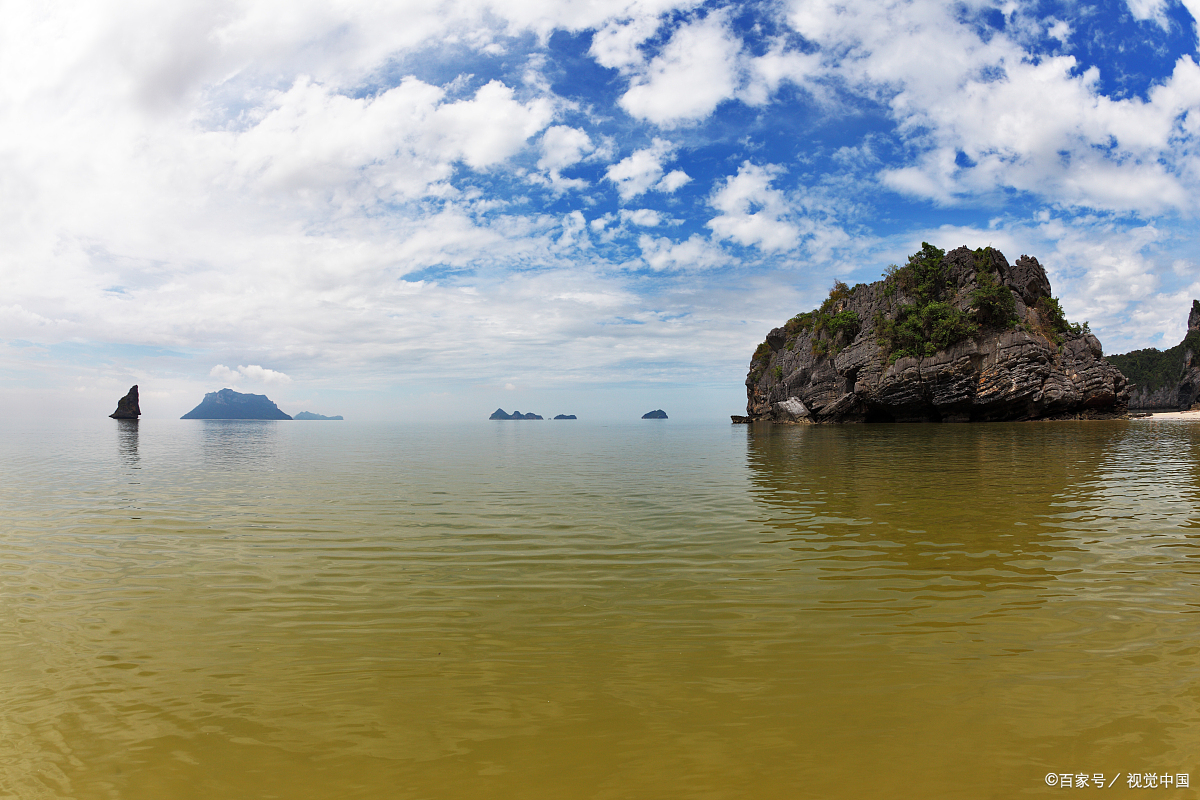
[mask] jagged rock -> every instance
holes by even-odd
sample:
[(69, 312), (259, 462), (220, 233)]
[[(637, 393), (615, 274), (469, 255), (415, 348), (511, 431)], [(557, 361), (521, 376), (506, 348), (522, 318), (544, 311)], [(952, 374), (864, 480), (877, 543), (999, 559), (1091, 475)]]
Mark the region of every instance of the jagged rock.
[(576, 420), (578, 416), (571, 414), (573, 415), (566, 415), (561, 414), (552, 418), (555, 420)]
[(659, 409), (647, 413), (642, 416), (642, 419), (668, 419), (667, 414), (663, 410)]
[(138, 419), (141, 413), (139, 402), (139, 395), (138, 386), (134, 385), (125, 396), (119, 400), (116, 411), (109, 416), (114, 419)]
[(1130, 409), (1190, 409), (1200, 401), (1200, 300), (1194, 300), (1188, 319), (1188, 330), (1182, 343), (1163, 351), (1152, 348), (1111, 356), (1109, 360), (1123, 372), (1132, 386), (1129, 401)]
[(530, 412), (523, 414), (515, 409), (512, 414), (508, 414), (499, 408), (488, 418), (492, 420), (543, 420), (542, 416)]
[(242, 393), (226, 388), (217, 392), (207, 393), (201, 403), (191, 411), (181, 417), (181, 419), (247, 419), (270, 420), (289, 420), (293, 418), (281, 411), (276, 404), (264, 395)]
[[(831, 293), (821, 328), (804, 315), (769, 333), (752, 360), (747, 381), (747, 416), (733, 422), (764, 420), (783, 422), (957, 421), (1013, 420), (1069, 416), (1101, 416), (1122, 414), (1128, 394), (1126, 377), (1103, 359), (1101, 344), (1084, 326), (1072, 326), (1056, 313), (1049, 280), (1035, 257), (1022, 256), (1011, 266), (1000, 251), (959, 248), (943, 255), (941, 303), (975, 326), (974, 334), (943, 348), (918, 356), (892, 357), (884, 344), (886, 327), (901, 318), (903, 308), (919, 308), (916, 290), (891, 278)], [(999, 303), (1006, 288), (1013, 298), (1004, 319), (994, 320), (982, 312), (975, 293), (994, 286)], [(833, 324), (835, 315), (844, 315), (843, 328)]]
[(340, 421), (345, 419), (342, 415), (330, 416), (325, 416), (311, 412), (303, 411), (296, 414), (292, 417), (295, 420), (322, 421)]

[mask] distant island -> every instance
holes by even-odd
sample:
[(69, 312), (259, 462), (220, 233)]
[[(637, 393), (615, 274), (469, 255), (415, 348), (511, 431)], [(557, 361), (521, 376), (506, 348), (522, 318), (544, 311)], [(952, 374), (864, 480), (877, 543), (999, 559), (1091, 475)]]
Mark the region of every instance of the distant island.
[(506, 413), (502, 408), (499, 408), (488, 418), (492, 420), (544, 420), (542, 416), (531, 413), (532, 412), (523, 414), (516, 410), (511, 414)]
[(337, 421), (345, 418), (341, 415), (327, 416), (305, 411), (303, 411), (296, 414), (292, 417), (295, 420)]
[(557, 420), (576, 420), (578, 416), (571, 414), (573, 415), (567, 415), (559, 414), (552, 419)]
[(1193, 300), (1185, 338), (1181, 343), (1164, 351), (1152, 347), (1124, 354), (1108, 356), (1107, 360), (1121, 371), (1133, 385), (1128, 407), (1139, 410), (1160, 409), (1186, 410), (1200, 405), (1200, 300)]
[(663, 410), (659, 409), (647, 413), (642, 416), (642, 419), (668, 419), (667, 414)]
[(264, 395), (242, 393), (226, 388), (217, 392), (207, 393), (201, 403), (191, 411), (181, 417), (183, 419), (233, 420), (238, 419), (269, 420), (289, 420), (293, 418), (281, 411), (276, 404)]

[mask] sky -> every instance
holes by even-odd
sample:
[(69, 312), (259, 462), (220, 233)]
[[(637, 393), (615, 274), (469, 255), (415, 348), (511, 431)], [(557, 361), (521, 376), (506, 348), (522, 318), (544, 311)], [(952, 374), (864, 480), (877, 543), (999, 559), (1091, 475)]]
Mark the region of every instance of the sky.
[(617, 420), (662, 407), (675, 419), (716, 419), (743, 412), (748, 359), (767, 331), (819, 303), (835, 280), (870, 282), (928, 241), (941, 248), (990, 246), (1040, 259), (1071, 321), (1088, 321), (1109, 353), (1179, 343), (1200, 284), (1200, 71), (1197, 34), (1200, 0), (1000, 3), (857, 0), (723, 3), (663, 0), (404, 1), (163, 0), (0, 1), (0, 414), (85, 417), (107, 415), (132, 383), (140, 386), (144, 418), (177, 418), (218, 388), (266, 394), (289, 413), (305, 410), (363, 420), (482, 420), (496, 408)]

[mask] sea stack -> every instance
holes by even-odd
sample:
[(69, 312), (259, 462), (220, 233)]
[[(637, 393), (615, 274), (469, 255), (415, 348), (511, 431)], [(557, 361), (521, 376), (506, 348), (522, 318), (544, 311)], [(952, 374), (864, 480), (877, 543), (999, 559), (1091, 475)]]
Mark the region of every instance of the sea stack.
[(1128, 381), (1119, 369), (1104, 359), (1101, 344), (1085, 324), (1069, 323), (1037, 258), (1022, 256), (1012, 264), (995, 248), (942, 250), (925, 243), (903, 266), (889, 269), (885, 279), (852, 287), (838, 280), (822, 305), (769, 332), (752, 357), (746, 382), (747, 416), (733, 420), (811, 423), (880, 422), (953, 422), (1075, 418), (1111, 418), (1124, 414), (1129, 398)]
[(139, 395), (138, 386), (134, 385), (125, 396), (119, 400), (116, 411), (109, 416), (114, 419), (130, 419), (137, 420), (141, 413), (139, 403)]
[(291, 416), (281, 411), (276, 404), (264, 395), (242, 393), (226, 388), (217, 392), (207, 393), (201, 403), (191, 411), (181, 417), (182, 419), (292, 420)]

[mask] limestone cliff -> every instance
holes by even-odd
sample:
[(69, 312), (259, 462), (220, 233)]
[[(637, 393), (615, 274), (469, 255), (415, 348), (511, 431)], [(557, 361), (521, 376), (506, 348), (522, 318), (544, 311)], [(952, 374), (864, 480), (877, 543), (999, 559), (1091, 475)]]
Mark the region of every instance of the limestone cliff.
[(1132, 385), (1129, 401), (1130, 409), (1188, 409), (1200, 403), (1200, 300), (1194, 300), (1189, 316), (1187, 334), (1181, 343), (1165, 351), (1149, 348), (1109, 357), (1110, 362), (1121, 370)]
[(998, 250), (960, 248), (947, 253), (927, 244), (902, 267), (890, 267), (886, 279), (852, 288), (838, 282), (823, 306), (771, 331), (753, 355), (746, 383), (749, 415), (736, 421), (769, 420), (788, 422), (947, 421), (1019, 420), (1051, 417), (1114, 415), (1124, 410), (1128, 392), (1123, 374), (1103, 360), (1101, 344), (1086, 326), (1068, 324), (1037, 259), (1024, 255), (1011, 265)]

